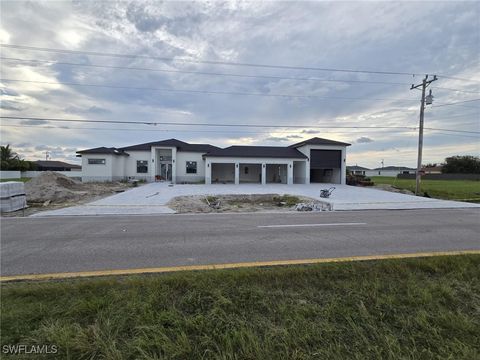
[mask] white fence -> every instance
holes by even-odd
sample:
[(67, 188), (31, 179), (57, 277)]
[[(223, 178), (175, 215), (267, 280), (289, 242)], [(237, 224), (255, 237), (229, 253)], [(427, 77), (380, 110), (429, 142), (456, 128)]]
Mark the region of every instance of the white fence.
[[(38, 176), (44, 172), (42, 171), (26, 171), (22, 172), (18, 171), (0, 171), (0, 178), (3, 179), (11, 179), (26, 178), (30, 178)], [(80, 171), (55, 171), (55, 172), (66, 176), (69, 177), (81, 178), (82, 176), (82, 172)]]
[(0, 171), (0, 178), (3, 179), (16, 179), (21, 178), (21, 172), (19, 171)]

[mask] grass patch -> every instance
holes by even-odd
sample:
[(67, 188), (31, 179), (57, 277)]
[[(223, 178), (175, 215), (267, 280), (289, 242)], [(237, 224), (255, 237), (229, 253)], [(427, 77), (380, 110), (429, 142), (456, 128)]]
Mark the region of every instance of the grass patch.
[[(426, 192), (430, 196), (436, 198), (450, 200), (463, 200), (480, 201), (480, 181), (470, 180), (422, 180), (421, 185), (421, 190), (422, 194)], [(415, 179), (398, 179), (395, 177), (389, 177), (375, 176), (370, 178), (377, 184), (389, 184), (400, 189), (405, 189), (415, 192)]]
[(58, 358), (77, 359), (334, 359), (472, 359), (480, 357), (480, 255), (459, 256), (268, 268), (260, 268), (198, 272), (184, 272), (171, 274), (72, 280), (59, 282), (13, 283), (2, 285), (1, 322), (2, 344), (56, 344), (59, 348)]
[(31, 178), (27, 178), (23, 177), (24, 178), (7, 179), (0, 179), (0, 182), (7, 182), (11, 181), (24, 182), (24, 183), (30, 180), (31, 180)]

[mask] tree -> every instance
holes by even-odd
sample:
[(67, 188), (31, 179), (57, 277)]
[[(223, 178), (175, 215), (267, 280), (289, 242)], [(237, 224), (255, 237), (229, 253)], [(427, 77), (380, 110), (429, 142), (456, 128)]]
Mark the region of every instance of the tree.
[(442, 168), (442, 173), (461, 173), (476, 174), (480, 174), (480, 158), (476, 156), (466, 155), (462, 156), (455, 156), (449, 157), (445, 159), (445, 163)]
[(36, 170), (36, 164), (30, 161), (26, 161), (21, 159), (18, 154), (11, 149), (9, 143), (5, 146), (0, 146), (0, 170), (8, 170), (21, 171)]

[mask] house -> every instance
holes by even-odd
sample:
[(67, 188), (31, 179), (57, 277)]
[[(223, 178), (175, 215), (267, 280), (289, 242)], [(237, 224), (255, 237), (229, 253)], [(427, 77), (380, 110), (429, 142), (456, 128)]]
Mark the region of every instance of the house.
[(370, 169), (356, 165), (354, 166), (347, 166), (347, 170), (349, 171), (354, 175), (366, 175), (366, 171), (369, 171)]
[(426, 166), (422, 168), (423, 173), (426, 174), (441, 174), (443, 166), (441, 165), (437, 165), (433, 166)]
[(41, 160), (33, 162), (36, 164), (36, 170), (39, 171), (81, 171), (81, 167), (80, 165), (70, 164), (65, 162), (49, 160)]
[(207, 144), (191, 144), (175, 139), (170, 139), (118, 148), (112, 147), (100, 147), (76, 152), (82, 159), (82, 181), (106, 181), (130, 179), (142, 179), (148, 181), (162, 180), (177, 183), (230, 183), (234, 184), (247, 183), (267, 184), (272, 183), (295, 184), (307, 184), (314, 182), (345, 184), (346, 176), (346, 147), (351, 144), (316, 137), (286, 147), (272, 146), (233, 146), (222, 148)]
[(406, 167), (396, 166), (385, 166), (387, 167), (375, 168), (376, 169), (366, 171), (365, 174), (367, 176), (386, 176), (395, 177), (400, 174), (414, 174), (416, 173), (416, 169)]

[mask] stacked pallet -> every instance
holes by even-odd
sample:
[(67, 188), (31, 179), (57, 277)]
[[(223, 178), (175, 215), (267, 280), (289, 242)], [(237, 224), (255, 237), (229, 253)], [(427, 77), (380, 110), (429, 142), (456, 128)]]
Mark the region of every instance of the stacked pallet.
[(10, 212), (26, 208), (26, 198), (24, 186), (24, 182), (17, 182), (12, 181), (8, 182), (4, 182), (0, 183), (0, 212)]

